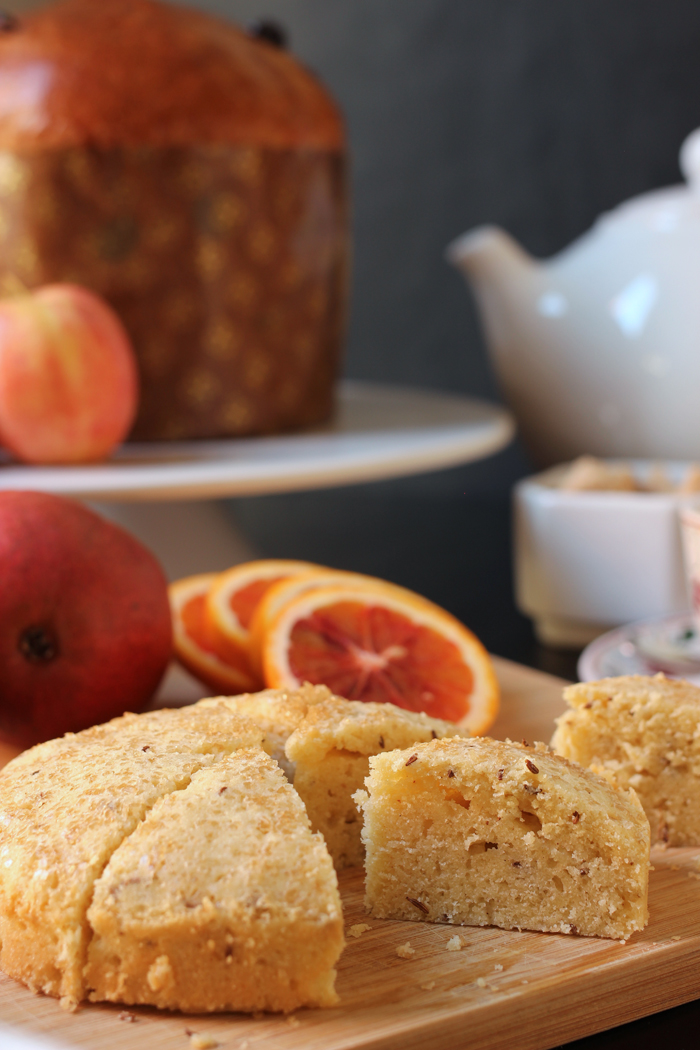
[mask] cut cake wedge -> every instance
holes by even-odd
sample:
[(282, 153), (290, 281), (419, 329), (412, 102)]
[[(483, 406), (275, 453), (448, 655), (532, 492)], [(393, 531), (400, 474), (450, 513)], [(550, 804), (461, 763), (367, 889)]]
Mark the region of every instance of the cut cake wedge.
[(66, 1006), (73, 1006), (87, 995), (83, 971), (91, 933), (85, 918), (95, 884), (113, 852), (136, 827), (160, 797), (185, 788), (196, 771), (216, 763), (235, 750), (261, 744), (264, 735), (256, 725), (221, 708), (202, 709), (197, 705), (177, 710), (161, 710), (141, 715), (127, 714), (108, 723), (38, 745), (15, 758), (0, 773), (0, 941), (0, 968), (32, 989), (62, 998)]
[(162, 798), (115, 852), (97, 883), (88, 919), (94, 934), (89, 947), (86, 975), (92, 1001), (107, 1000), (199, 1012), (219, 1010), (288, 1012), (302, 1006), (330, 1006), (336, 1002), (334, 966), (344, 946), (342, 910), (333, 864), (320, 836), (312, 834), (303, 804), (275, 761), (258, 749), (245, 749), (194, 775), (188, 787)]
[(478, 738), (439, 740), (371, 758), (366, 791), (355, 794), (364, 816), (363, 840), (366, 848), (366, 904), (373, 917), (527, 929), (625, 939), (646, 925), (650, 837), (648, 821), (634, 792), (617, 789), (603, 778), (570, 763), (544, 748)]

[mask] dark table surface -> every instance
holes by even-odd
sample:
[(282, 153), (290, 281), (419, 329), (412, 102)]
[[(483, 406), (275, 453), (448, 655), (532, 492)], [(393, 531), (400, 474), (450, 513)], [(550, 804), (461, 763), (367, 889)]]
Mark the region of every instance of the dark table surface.
[[(529, 620), (517, 611), (513, 597), (510, 501), (508, 493), (463, 491), (460, 486), (389, 484), (384, 483), (285, 496), (232, 501), (231, 512), (261, 557), (297, 558), (383, 577), (419, 592), (451, 611), (475, 632), (491, 652), (570, 680), (576, 679), (577, 652), (549, 649), (537, 643)], [(567, 1050), (657, 1050), (663, 1041), (677, 1050), (693, 1050), (700, 1045), (700, 1000), (569, 1044)]]

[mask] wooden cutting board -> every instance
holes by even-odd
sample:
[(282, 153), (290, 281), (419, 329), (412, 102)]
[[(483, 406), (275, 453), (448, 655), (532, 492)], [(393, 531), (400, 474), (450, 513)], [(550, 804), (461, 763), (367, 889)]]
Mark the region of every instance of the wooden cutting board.
[[(187, 1017), (138, 1008), (89, 1005), (72, 1014), (63, 1012), (56, 1001), (35, 995), (0, 975), (0, 1021), (55, 1038), (65, 1046), (107, 1050), (191, 1050), (190, 1032), (212, 1037), (224, 1050), (471, 1050), (543, 1050), (696, 998), (700, 989), (700, 850), (654, 850), (650, 889), (650, 925), (625, 943), (582, 937), (373, 920), (364, 914), (362, 871), (344, 872), (340, 878), (347, 928), (364, 922), (371, 928), (356, 938), (351, 936), (339, 964), (338, 988), (342, 1003), (337, 1009), (300, 1011), (290, 1017), (228, 1015)], [(492, 735), (548, 741), (553, 719), (563, 709), (560, 680), (499, 659), (496, 665), (503, 688), (503, 706)], [(465, 944), (460, 951), (447, 951), (446, 944), (458, 932)], [(415, 953), (406, 958), (397, 956), (396, 949), (409, 942)]]

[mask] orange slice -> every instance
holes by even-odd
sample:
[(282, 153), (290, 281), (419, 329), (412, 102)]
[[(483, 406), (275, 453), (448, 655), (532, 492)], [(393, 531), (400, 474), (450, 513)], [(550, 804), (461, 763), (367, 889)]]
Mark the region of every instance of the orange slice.
[(251, 640), (251, 622), (258, 605), (272, 586), (291, 577), (308, 573), (318, 567), (310, 563), (291, 560), (269, 559), (246, 562), (218, 575), (207, 595), (205, 615), (210, 636), (214, 644), (223, 651), (228, 645), (248, 654)]
[(326, 685), (334, 692), (349, 699), (392, 702), (398, 706), (455, 722), (475, 733), (483, 733), (494, 721), (498, 708), (498, 683), (488, 654), (476, 637), (449, 613), (420, 596), (388, 584), (383, 590), (376, 581), (364, 590), (341, 584), (315, 587), (298, 594), (281, 607), (267, 629), (262, 648), (262, 665), (267, 686), (292, 689), (307, 681)]
[(281, 608), (298, 595), (319, 586), (341, 585), (364, 591), (375, 588), (385, 594), (390, 589), (404, 595), (415, 597), (414, 593), (389, 582), (378, 578), (348, 571), (331, 569), (315, 565), (310, 571), (278, 581), (268, 588), (258, 604), (251, 619), (249, 649), (251, 664), (262, 676), (262, 651), (266, 634)]
[(174, 649), (178, 661), (192, 674), (212, 689), (226, 693), (237, 693), (258, 690), (261, 686), (260, 679), (251, 671), (246, 651), (237, 645), (213, 636), (208, 626), (206, 616), (206, 595), (218, 578), (218, 574), (211, 573), (184, 578), (170, 585), (169, 592), (173, 622)]

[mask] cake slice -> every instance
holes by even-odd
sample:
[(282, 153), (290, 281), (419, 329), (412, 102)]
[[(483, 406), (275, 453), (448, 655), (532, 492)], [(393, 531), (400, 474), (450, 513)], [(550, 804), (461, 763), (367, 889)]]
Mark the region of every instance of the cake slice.
[(684, 681), (672, 680), (660, 674), (653, 677), (623, 676), (570, 686), (563, 691), (570, 710), (559, 717), (551, 746), (563, 756), (615, 778), (621, 786), (634, 788), (650, 822), (653, 841), (661, 841), (673, 846), (700, 846), (700, 688)]
[(344, 946), (342, 910), (333, 865), (321, 837), (312, 833), (303, 805), (276, 762), (259, 749), (245, 749), (194, 775), (188, 786), (161, 799), (115, 851), (98, 883), (87, 917), (94, 934), (89, 947), (86, 974), (91, 999), (143, 1004), (192, 1012), (223, 1010), (250, 1011), (290, 1011), (302, 1006), (329, 1006), (336, 1002), (334, 965)]
[(646, 924), (649, 857), (649, 826), (635, 792), (616, 789), (603, 778), (570, 763), (544, 748), (478, 738), (439, 740), (371, 758), (366, 788), (355, 795), (364, 815), (363, 841), (366, 847), (366, 904), (373, 917), (519, 928), (625, 939)]
[(364, 851), (361, 836), (362, 821), (352, 796), (362, 786), (369, 769), (370, 756), (438, 738), (470, 735), (468, 731), (459, 729), (454, 723), (439, 720), (418, 712), (408, 711), (388, 703), (350, 701), (331, 695), (310, 707), (286, 743), (286, 757), (295, 767), (294, 786), (305, 804), (313, 829), (322, 832), (337, 870), (363, 863)]
[(69, 1007), (86, 997), (83, 973), (90, 933), (86, 918), (94, 887), (113, 851), (129, 835), (161, 796), (185, 788), (196, 771), (220, 761), (236, 749), (261, 744), (264, 735), (257, 726), (222, 707), (203, 708), (196, 706), (173, 710), (161, 710), (141, 715), (127, 714), (108, 723), (38, 745), (19, 756), (0, 771), (0, 965), (5, 972), (37, 991), (62, 998)]

